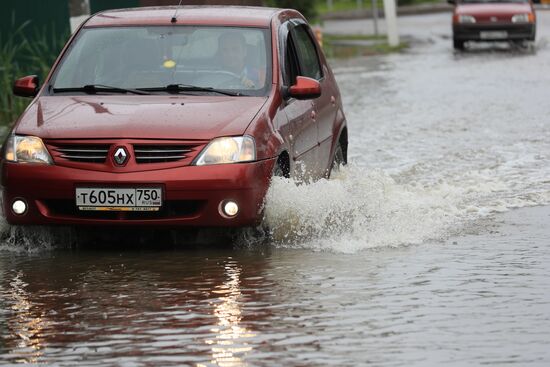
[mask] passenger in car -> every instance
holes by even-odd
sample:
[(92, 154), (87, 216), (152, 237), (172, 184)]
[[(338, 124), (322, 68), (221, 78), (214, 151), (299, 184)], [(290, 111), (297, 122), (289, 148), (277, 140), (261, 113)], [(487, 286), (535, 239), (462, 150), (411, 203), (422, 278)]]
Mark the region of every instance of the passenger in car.
[(242, 34), (234, 32), (229, 32), (221, 35), (218, 40), (218, 50), (222, 64), (222, 69), (238, 76), (242, 85), (247, 88), (259, 88), (263, 83), (263, 77), (258, 69), (246, 63), (247, 57), (247, 47), (245, 38)]

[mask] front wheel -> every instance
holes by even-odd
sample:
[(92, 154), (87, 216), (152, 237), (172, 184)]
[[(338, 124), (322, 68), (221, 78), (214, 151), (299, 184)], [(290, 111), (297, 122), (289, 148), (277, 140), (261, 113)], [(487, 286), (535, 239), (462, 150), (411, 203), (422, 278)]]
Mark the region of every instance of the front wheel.
[(454, 49), (459, 50), (464, 50), (465, 46), (464, 48), (465, 41), (462, 40), (458, 40), (454, 39), (453, 41), (453, 45)]
[(279, 177), (290, 178), (290, 166), (289, 162), (288, 157), (287, 155), (281, 155), (277, 160), (273, 169), (272, 174), (273, 177)]
[(513, 46), (519, 49), (531, 51), (534, 50), (534, 42), (530, 40), (515, 40), (517, 41), (513, 41), (512, 44)]
[(337, 146), (336, 146), (328, 177), (330, 178), (333, 174), (339, 172), (342, 166), (346, 164), (345, 160), (344, 153), (342, 146), (340, 142), (338, 142)]
[(272, 176), (275, 177), (285, 177), (285, 173), (283, 169), (279, 163), (277, 162), (274, 167)]

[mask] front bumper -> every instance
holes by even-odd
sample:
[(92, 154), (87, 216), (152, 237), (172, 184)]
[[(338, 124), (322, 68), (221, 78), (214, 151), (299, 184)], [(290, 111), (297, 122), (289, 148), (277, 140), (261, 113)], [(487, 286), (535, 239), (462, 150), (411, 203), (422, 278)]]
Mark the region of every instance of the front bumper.
[[(524, 24), (517, 24), (508, 23), (504, 24), (453, 24), (453, 39), (461, 41), (496, 41), (519, 40), (535, 40), (535, 35), (536, 25), (532, 23)], [(507, 39), (498, 38), (493, 39), (481, 37), (481, 32), (492, 32), (494, 31), (503, 31), (507, 32)]]
[[(263, 203), (271, 179), (275, 158), (258, 162), (207, 166), (190, 166), (148, 171), (121, 173), (101, 172), (54, 165), (50, 166), (2, 162), (2, 207), (4, 216), (11, 225), (113, 225), (174, 227), (187, 226), (212, 227), (240, 227), (258, 224), (261, 220)], [(135, 187), (158, 186), (163, 188), (163, 205), (159, 212), (121, 212), (115, 211), (101, 212), (80, 211), (76, 206), (75, 195), (76, 187)], [(229, 199), (236, 201), (240, 208), (239, 212), (234, 218), (224, 218), (219, 211), (220, 202)], [(24, 199), (28, 205), (27, 213), (18, 216), (10, 209), (15, 199)]]

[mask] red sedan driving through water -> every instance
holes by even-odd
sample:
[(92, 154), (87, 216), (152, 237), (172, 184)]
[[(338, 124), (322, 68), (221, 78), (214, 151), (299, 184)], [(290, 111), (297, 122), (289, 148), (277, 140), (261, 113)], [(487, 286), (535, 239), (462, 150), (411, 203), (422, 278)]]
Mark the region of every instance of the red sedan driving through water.
[(295, 10), (242, 7), (164, 7), (106, 11), (90, 17), (71, 38), (41, 87), (35, 75), (16, 80), (14, 94), (35, 98), (15, 124), (2, 148), (1, 160), (4, 215), (11, 224), (103, 225), (229, 227), (251, 226), (261, 222), (265, 195), (273, 176), (295, 177), (304, 174), (310, 179), (329, 177), (332, 167), (346, 162), (348, 135), (340, 94), (332, 72), (306, 20)]
[(523, 44), (535, 40), (536, 30), (536, 18), (534, 9), (530, 0), (448, 0), (448, 2), (456, 5), (453, 14), (453, 44), (454, 48), (460, 50), (464, 49), (465, 43), (469, 41), (481, 41), (485, 42), (506, 41), (510, 41)]

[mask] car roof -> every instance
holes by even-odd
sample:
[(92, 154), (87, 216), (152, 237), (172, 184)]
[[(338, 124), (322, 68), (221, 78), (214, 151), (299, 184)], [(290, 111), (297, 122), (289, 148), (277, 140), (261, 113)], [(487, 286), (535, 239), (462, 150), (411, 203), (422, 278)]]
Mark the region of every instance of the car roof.
[(281, 9), (262, 7), (230, 6), (168, 6), (164, 7), (148, 7), (121, 9), (104, 11), (96, 14), (86, 21), (84, 27), (117, 26), (140, 25), (171, 25), (171, 20), (177, 10), (177, 24), (202, 25), (237, 26), (254, 27), (269, 27), (271, 20)]

